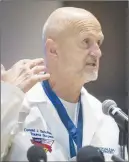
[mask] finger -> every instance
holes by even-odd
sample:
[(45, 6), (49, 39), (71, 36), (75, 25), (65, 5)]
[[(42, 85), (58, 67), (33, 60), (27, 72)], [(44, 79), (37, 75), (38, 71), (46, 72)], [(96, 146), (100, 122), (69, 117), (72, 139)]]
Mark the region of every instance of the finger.
[(22, 60), (21, 60), (14, 64), (15, 66), (17, 64), (24, 65), (30, 62), (32, 60), (28, 59), (24, 59)]
[(29, 91), (36, 83), (41, 82), (50, 78), (50, 74), (46, 73), (47, 74), (32, 75), (33, 76), (29, 77), (29, 79), (25, 84), (23, 87), (20, 88), (24, 91), (23, 92), (27, 93), (25, 92)]
[(38, 82), (43, 82), (41, 81), (48, 80), (50, 78), (50, 74), (47, 73), (45, 74), (34, 75), (32, 78), (32, 79), (35, 84)]
[(39, 58), (37, 59), (31, 60), (28, 65), (30, 69), (38, 65), (43, 65), (44, 63), (44, 59), (43, 58)]
[(46, 72), (46, 67), (44, 66), (36, 66), (31, 69), (32, 74), (37, 74), (41, 72)]

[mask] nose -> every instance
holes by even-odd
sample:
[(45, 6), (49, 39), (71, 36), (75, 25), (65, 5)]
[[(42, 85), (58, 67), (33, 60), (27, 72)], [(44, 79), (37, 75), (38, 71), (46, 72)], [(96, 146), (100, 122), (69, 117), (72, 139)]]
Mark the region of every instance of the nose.
[(99, 45), (96, 43), (91, 47), (91, 54), (92, 56), (100, 58), (102, 55)]

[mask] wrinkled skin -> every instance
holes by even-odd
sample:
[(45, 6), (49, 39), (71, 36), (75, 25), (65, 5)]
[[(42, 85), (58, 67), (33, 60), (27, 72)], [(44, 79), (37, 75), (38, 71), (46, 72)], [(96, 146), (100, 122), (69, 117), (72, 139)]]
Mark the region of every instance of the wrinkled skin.
[(43, 74), (45, 73), (42, 73), (46, 71), (46, 67), (44, 65), (44, 60), (41, 58), (37, 59), (31, 60), (21, 60), (19, 61), (15, 64), (8, 70), (7, 71), (5, 70), (3, 65), (1, 65), (1, 80), (5, 82), (7, 82), (18, 87), (19, 88), (25, 93), (31, 89), (37, 82), (40, 82), (44, 80), (49, 79), (50, 75), (51, 74)]

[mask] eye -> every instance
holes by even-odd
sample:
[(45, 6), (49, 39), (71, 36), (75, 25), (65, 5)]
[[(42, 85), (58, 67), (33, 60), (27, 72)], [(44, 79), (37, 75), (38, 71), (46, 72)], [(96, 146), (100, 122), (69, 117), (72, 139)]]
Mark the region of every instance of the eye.
[(97, 42), (98, 46), (101, 46), (102, 43), (101, 40), (98, 40)]
[(88, 38), (87, 38), (83, 40), (86, 44), (89, 44), (90, 43), (90, 39)]

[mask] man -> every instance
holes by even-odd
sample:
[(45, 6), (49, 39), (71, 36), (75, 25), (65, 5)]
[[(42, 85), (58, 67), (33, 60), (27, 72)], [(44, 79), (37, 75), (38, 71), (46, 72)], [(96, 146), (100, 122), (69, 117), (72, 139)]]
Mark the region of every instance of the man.
[(66, 161), (76, 156), (77, 150), (86, 145), (92, 145), (100, 148), (103, 152), (107, 161), (111, 160), (111, 156), (118, 153), (118, 140), (119, 130), (113, 119), (107, 116), (102, 113), (102, 104), (94, 97), (87, 92), (82, 86), (86, 83), (96, 80), (98, 76), (99, 64), (101, 53), (100, 47), (104, 38), (100, 24), (93, 14), (83, 9), (71, 7), (64, 7), (56, 10), (50, 15), (45, 24), (43, 30), (44, 49), (45, 53), (44, 57), (47, 70), (51, 76), (49, 80), (36, 85), (27, 93), (25, 103), (23, 106), (28, 105), (28, 108), (31, 108), (30, 112), (24, 122), (22, 119), (24, 133), (31, 135), (30, 139), (24, 138), (19, 134), (17, 136), (14, 140), (13, 144), (7, 159), (13, 161), (26, 160), (26, 150), (31, 146), (27, 144), (28, 139), (33, 144), (42, 146), (46, 151), (48, 157), (48, 161)]
[(25, 93), (37, 83), (49, 78), (50, 74), (42, 74), (40, 73), (45, 71), (44, 60), (41, 58), (37, 59), (31, 60), (22, 60), (16, 63), (13, 67), (6, 71), (3, 65), (1, 65), (1, 160), (5, 156), (11, 143), (12, 138), (15, 133), (16, 124), (18, 120), (18, 116), (21, 106), (22, 102), (24, 98), (24, 93)]

